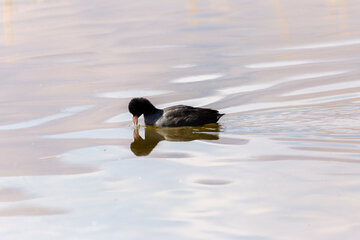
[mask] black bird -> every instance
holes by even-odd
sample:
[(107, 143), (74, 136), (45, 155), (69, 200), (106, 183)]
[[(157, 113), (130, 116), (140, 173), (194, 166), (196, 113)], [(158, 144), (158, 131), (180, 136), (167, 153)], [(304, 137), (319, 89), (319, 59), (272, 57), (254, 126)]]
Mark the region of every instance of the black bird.
[(148, 125), (160, 127), (169, 127), (192, 126), (201, 126), (205, 124), (211, 123), (215, 123), (225, 114), (221, 114), (216, 110), (209, 109), (205, 108), (200, 108), (182, 105), (179, 105), (161, 109), (156, 108), (148, 99), (144, 98), (133, 98), (130, 102), (128, 106), (129, 111), (133, 116), (133, 122), (136, 126), (138, 123), (138, 118), (144, 113), (145, 124)]

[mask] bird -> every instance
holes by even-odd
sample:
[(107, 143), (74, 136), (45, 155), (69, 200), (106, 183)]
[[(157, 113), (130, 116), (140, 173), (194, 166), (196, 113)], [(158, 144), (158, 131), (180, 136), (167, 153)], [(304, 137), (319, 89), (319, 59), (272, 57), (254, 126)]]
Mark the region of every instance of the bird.
[(129, 112), (133, 115), (132, 120), (134, 125), (138, 125), (138, 119), (143, 113), (144, 115), (145, 125), (160, 127), (173, 127), (196, 126), (200, 126), (211, 123), (215, 123), (224, 115), (215, 110), (207, 108), (202, 108), (183, 105), (178, 105), (161, 109), (156, 108), (148, 99), (140, 97), (141, 98), (134, 98), (130, 101), (128, 106)]

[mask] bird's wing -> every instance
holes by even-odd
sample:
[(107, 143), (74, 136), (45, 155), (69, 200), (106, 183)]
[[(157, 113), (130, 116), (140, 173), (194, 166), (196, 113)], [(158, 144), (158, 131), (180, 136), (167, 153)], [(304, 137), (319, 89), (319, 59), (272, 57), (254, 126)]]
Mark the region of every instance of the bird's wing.
[(217, 121), (219, 114), (217, 110), (208, 109), (204, 108), (198, 108), (187, 106), (182, 105), (178, 105), (173, 107), (165, 108), (163, 114), (162, 121), (165, 125), (170, 126), (190, 126), (203, 125), (207, 123), (212, 123)]

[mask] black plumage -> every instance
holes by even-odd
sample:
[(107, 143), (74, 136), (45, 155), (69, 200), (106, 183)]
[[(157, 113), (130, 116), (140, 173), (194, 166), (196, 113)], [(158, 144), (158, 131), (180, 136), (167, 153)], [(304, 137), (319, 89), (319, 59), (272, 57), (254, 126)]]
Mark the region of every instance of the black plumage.
[(135, 98), (130, 101), (128, 108), (130, 112), (133, 116), (133, 120), (134, 124), (137, 124), (137, 119), (144, 113), (145, 124), (148, 125), (162, 127), (168, 127), (191, 126), (201, 126), (205, 124), (211, 123), (215, 123), (225, 114), (220, 114), (217, 110), (180, 105), (169, 107), (163, 109), (159, 109), (154, 106), (150, 101), (144, 98)]

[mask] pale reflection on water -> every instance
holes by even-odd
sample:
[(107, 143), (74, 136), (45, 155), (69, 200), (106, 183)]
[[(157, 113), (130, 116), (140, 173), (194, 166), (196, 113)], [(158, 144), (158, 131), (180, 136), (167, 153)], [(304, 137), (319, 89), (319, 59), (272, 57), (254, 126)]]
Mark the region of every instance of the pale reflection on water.
[[(360, 235), (360, 164), (360, 102), (359, 67), (360, 35), (358, 24), (359, 3), (355, 1), (314, 0), (300, 1), (291, 0), (247, 1), (220, 0), (148, 1), (99, 1), (88, 4), (78, 0), (62, 1), (27, 1), (3, 0), (1, 5), (0, 36), (0, 115), (0, 166), (0, 238), (9, 239), (214, 239), (358, 239)], [(127, 106), (130, 99), (139, 95), (146, 96), (159, 108), (179, 104), (211, 107), (227, 113), (217, 125), (192, 128), (133, 128)]]

